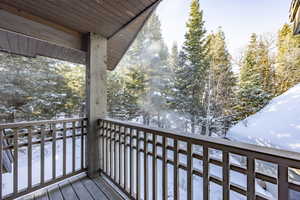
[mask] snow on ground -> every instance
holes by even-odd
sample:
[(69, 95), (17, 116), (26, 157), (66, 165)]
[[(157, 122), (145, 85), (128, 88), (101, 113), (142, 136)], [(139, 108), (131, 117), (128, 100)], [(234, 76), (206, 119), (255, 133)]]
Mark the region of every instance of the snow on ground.
[[(28, 185), (27, 186), (28, 180), (28, 166), (27, 147), (21, 149), (20, 147), (18, 157), (19, 155), (18, 175), (19, 173), (18, 180), (19, 190), (26, 189)], [(40, 145), (33, 145), (32, 152), (32, 184), (35, 185), (40, 182), (40, 165), (41, 167), (40, 158)], [(45, 181), (52, 180), (52, 142), (47, 142), (45, 145)], [(56, 147), (56, 177), (62, 176), (63, 168), (63, 144), (62, 140), (57, 140)], [(3, 191), (3, 195), (7, 195), (13, 192), (13, 172), (9, 173), (6, 173), (2, 175), (3, 180), (2, 185)], [(67, 149), (67, 155), (66, 170), (67, 174), (72, 172), (72, 139), (68, 138), (66, 143)], [(81, 146), (80, 139), (79, 136), (76, 140), (76, 159), (75, 166), (76, 170), (80, 169), (81, 157)]]
[(275, 98), (264, 108), (259, 112), (249, 117), (235, 126), (230, 129), (227, 136), (231, 139), (263, 146), (279, 148), (281, 149), (300, 152), (300, 83), (283, 94)]
[[(229, 130), (227, 136), (232, 140), (255, 144), (257, 145), (276, 148), (286, 150), (300, 152), (300, 83), (283, 94), (273, 99), (267, 106), (257, 113), (247, 118), (233, 127)], [(268, 191), (274, 195), (276, 199), (277, 191), (274, 185), (270, 186), (267, 182), (266, 186)], [(265, 172), (273, 170), (273, 173), (276, 173), (276, 168), (272, 169), (272, 166), (265, 165), (260, 169)], [(300, 199), (300, 194), (294, 191), (290, 191), (290, 199)], [(299, 175), (298, 177), (292, 177), (296, 180), (300, 179)]]

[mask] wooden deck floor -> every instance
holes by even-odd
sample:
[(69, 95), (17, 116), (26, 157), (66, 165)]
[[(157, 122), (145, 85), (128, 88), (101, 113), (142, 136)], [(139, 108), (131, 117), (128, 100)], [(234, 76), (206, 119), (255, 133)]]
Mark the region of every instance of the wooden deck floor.
[(20, 200), (124, 200), (124, 198), (115, 191), (107, 181), (102, 178), (91, 179), (85, 176), (80, 178), (72, 179), (67, 180), (62, 183), (57, 184), (48, 188), (34, 193), (25, 197), (20, 198)]

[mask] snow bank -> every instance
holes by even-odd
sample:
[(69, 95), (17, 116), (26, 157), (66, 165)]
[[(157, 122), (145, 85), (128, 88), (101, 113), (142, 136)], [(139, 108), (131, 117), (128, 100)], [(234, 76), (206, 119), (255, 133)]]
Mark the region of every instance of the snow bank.
[(264, 108), (259, 112), (249, 117), (235, 126), (230, 129), (227, 136), (231, 139), (263, 146), (272, 147), (287, 150), (300, 152), (300, 83), (283, 94), (275, 98)]

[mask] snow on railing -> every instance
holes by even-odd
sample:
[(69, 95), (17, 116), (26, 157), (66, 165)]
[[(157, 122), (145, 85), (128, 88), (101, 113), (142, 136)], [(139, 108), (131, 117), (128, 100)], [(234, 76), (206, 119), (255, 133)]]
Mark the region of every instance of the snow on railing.
[[(109, 119), (99, 119), (101, 173), (109, 179), (122, 191), (132, 199), (185, 199), (189, 200), (196, 199), (245, 199), (245, 197), (250, 200), (255, 199), (294, 199), (294, 195), (300, 194), (300, 184), (289, 179), (291, 168), (300, 170), (300, 154), (286, 151), (229, 141), (223, 139), (177, 133), (161, 129), (151, 128), (136, 124)], [(257, 167), (258, 163), (263, 163), (276, 166), (277, 171), (273, 174), (266, 174)]]
[(3, 155), (8, 153), (12, 155), (12, 172), (6, 171), (4, 172), (2, 167), (0, 167), (0, 195), (1, 199), (7, 200), (16, 198), (27, 194), (85, 171), (85, 150), (86, 132), (87, 120), (84, 118), (78, 118), (74, 119), (67, 119), (32, 122), (13, 123), (9, 124), (0, 124), (0, 166), (3, 166), (4, 162)]

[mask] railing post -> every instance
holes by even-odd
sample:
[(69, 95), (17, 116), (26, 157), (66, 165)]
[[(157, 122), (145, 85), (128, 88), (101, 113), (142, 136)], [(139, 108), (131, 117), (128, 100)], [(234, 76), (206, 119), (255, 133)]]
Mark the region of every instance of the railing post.
[(254, 158), (249, 156), (247, 159), (247, 190), (247, 200), (250, 200), (255, 199), (255, 168), (255, 162)]
[(288, 180), (288, 167), (284, 165), (279, 165), (278, 168), (278, 199), (289, 199), (289, 195)]
[(88, 53), (87, 58), (86, 77), (87, 111), (88, 122), (87, 145), (87, 156), (88, 177), (98, 177), (100, 168), (99, 140), (97, 126), (97, 120), (102, 117), (105, 117), (106, 113), (107, 98), (106, 89), (107, 50), (107, 39), (99, 35), (100, 34), (90, 33), (88, 39)]
[(4, 133), (3, 129), (0, 129), (0, 187), (1, 185), (0, 190), (0, 199), (2, 199), (2, 181), (3, 167), (2, 168), (3, 164), (3, 139)]
[(209, 187), (210, 189), (209, 184), (209, 153), (208, 148), (207, 146), (203, 146), (203, 200), (208, 200), (209, 198), (209, 192), (210, 194)]

